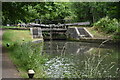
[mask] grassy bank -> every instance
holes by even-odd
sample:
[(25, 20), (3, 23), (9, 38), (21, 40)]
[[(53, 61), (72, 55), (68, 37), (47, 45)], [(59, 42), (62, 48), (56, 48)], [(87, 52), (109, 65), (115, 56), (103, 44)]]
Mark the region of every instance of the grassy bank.
[(0, 26), (0, 28), (19, 28), (19, 26)]
[(11, 48), (14, 44), (19, 44), (25, 42), (32, 41), (32, 38), (29, 31), (27, 31), (21, 30), (23, 31), (17, 30), (6, 30), (5, 32), (4, 30), (3, 39), (3, 46), (6, 47), (6, 44), (9, 44)]
[(87, 27), (87, 30), (91, 33), (93, 34), (94, 38), (98, 38), (99, 40), (99, 38), (106, 39), (112, 39), (117, 40), (115, 39), (120, 39), (120, 25), (119, 27), (120, 22), (116, 19), (113, 19), (106, 16), (106, 17), (100, 19), (100, 20), (93, 24), (93, 27)]
[(105, 39), (112, 38), (109, 36), (113, 36), (113, 34), (107, 34), (103, 32), (97, 30), (93, 27), (86, 27), (86, 29), (95, 37), (93, 38), (101, 39)]
[[(111, 35), (111, 37), (112, 39), (120, 39), (120, 27), (119, 25), (120, 23), (119, 20), (118, 20), (114, 18), (113, 19), (108, 17), (107, 15), (106, 17), (100, 19), (99, 21), (96, 22), (96, 23), (95, 22), (93, 26), (94, 26), (94, 30), (100, 31), (99, 32), (102, 32), (109, 35)], [(112, 34), (112, 35), (111, 35)]]
[[(27, 72), (30, 68), (31, 69), (35, 70), (36, 74), (35, 75), (36, 78), (42, 78), (46, 76), (43, 69), (44, 68), (43, 65), (47, 60), (47, 56), (41, 54), (42, 48), (43, 43), (34, 43), (30, 42), (32, 41), (32, 38), (29, 31), (19, 30), (5, 30), (3, 36), (3, 45), (6, 49), (7, 47), (8, 54), (9, 52), (10, 57), (14, 63), (17, 67), (20, 72), (21, 76), (25, 78), (29, 77), (27, 76)], [(9, 47), (7, 46), (8, 44), (9, 46)]]

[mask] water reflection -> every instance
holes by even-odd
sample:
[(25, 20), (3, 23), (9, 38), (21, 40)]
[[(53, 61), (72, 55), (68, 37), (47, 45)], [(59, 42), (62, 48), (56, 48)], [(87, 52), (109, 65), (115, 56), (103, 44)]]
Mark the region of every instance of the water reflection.
[[(58, 78), (64, 78), (66, 75), (67, 77), (71, 75), (73, 76), (74, 75), (72, 75), (75, 70), (74, 65), (72, 62), (69, 62), (70, 60), (66, 58), (60, 57), (57, 57), (53, 58), (44, 65), (49, 69), (46, 69), (46, 71), (49, 77)], [(76, 76), (74, 76), (74, 77), (75, 77)]]
[(116, 77), (118, 77), (118, 54), (119, 52), (117, 51), (115, 46), (111, 46), (105, 45), (101, 46), (101, 48), (97, 48), (99, 47), (99, 44), (90, 43), (76, 42), (68, 42), (60, 41), (62, 42), (55, 41), (51, 42), (45, 42), (44, 47), (44, 54), (47, 54), (51, 57), (45, 65), (45, 72), (47, 73), (48, 77), (53, 78), (82, 78), (86, 77), (91, 78)]

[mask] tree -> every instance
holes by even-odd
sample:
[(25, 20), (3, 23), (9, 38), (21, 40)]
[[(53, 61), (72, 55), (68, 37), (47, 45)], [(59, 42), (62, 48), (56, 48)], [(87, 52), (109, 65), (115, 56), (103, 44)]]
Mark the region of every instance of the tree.
[(35, 2), (37, 3), (29, 2), (24, 3), (20, 2), (6, 2), (8, 3), (3, 3), (3, 24), (8, 24), (6, 23), (12, 24), (16, 24), (20, 22), (24, 22), (27, 23), (34, 19), (45, 19), (50, 20), (59, 19), (63, 19), (68, 16), (70, 16), (71, 12), (70, 13), (69, 3), (65, 3), (51, 2)]
[(111, 2), (107, 3), (109, 2), (81, 2), (83, 3), (79, 2), (80, 3), (76, 2), (72, 4), (74, 12), (74, 13), (76, 16), (75, 20), (80, 21), (88, 21), (92, 22), (92, 23), (97, 21), (101, 18), (106, 17), (104, 16), (108, 16), (112, 18), (117, 18), (118, 20), (118, 16), (119, 6), (118, 7), (119, 3), (115, 2), (116, 3)]
[(12, 2), (13, 3), (8, 2), (4, 2), (2, 5), (4, 6), (2, 6), (3, 18), (3, 24), (7, 24), (7, 23), (11, 24), (15, 24), (16, 23), (20, 20), (23, 20), (24, 15), (22, 15), (26, 13), (24, 11), (21, 7), (25, 6), (24, 5), (24, 4)]

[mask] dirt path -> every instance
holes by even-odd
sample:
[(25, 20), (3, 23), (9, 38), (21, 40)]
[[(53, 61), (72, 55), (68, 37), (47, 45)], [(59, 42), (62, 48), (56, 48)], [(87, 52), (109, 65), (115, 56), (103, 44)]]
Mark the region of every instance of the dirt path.
[[(1, 47), (2, 49), (2, 78), (20, 78), (19, 72), (17, 70), (15, 66), (10, 59), (6, 49)], [(1, 35), (0, 36), (1, 37), (3, 33), (1, 29), (0, 32)], [(0, 45), (2, 46), (1, 43)], [(1, 55), (0, 54), (0, 56), (1, 56)]]
[(2, 48), (2, 78), (20, 78), (19, 73), (16, 68), (15, 66), (10, 59), (8, 54), (7, 53), (6, 49), (4, 48)]
[(0, 80), (2, 77), (2, 30), (0, 30)]

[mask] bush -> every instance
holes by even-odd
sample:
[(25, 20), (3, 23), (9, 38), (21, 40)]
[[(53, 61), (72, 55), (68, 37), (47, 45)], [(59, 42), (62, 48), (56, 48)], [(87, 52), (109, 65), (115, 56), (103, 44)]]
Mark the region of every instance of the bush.
[(94, 23), (95, 28), (96, 28), (101, 31), (103, 31), (107, 33), (113, 33), (118, 31), (119, 25), (119, 24), (117, 19), (110, 19), (109, 17), (105, 17), (105, 18), (100, 19), (98, 22)]
[(14, 62), (15, 60), (18, 66), (23, 68), (23, 69), (27, 71), (27, 70), (31, 69), (35, 69), (34, 70), (40, 66), (42, 63), (43, 65), (45, 61), (46, 62), (47, 59), (46, 59), (44, 55), (41, 54), (42, 52), (41, 53), (42, 49), (42, 43), (37, 43), (27, 42), (29, 43), (24, 43), (20, 45), (15, 45), (15, 47), (13, 53), (11, 53), (12, 57), (15, 59)]
[(26, 42), (28, 43), (17, 44), (15, 45), (10, 54), (12, 59), (16, 65), (19, 70), (26, 73), (22, 73), (21, 77), (22, 76), (25, 76), (23, 77), (27, 78), (27, 76), (26, 72), (30, 69), (32, 69), (36, 72), (35, 77), (38, 78), (39, 76), (39, 78), (43, 77), (42, 78), (46, 76), (46, 74), (43, 69), (44, 69), (44, 66), (43, 66), (46, 62), (48, 60), (48, 56), (46, 55), (42, 55), (42, 47), (43, 47), (42, 43), (38, 43)]

